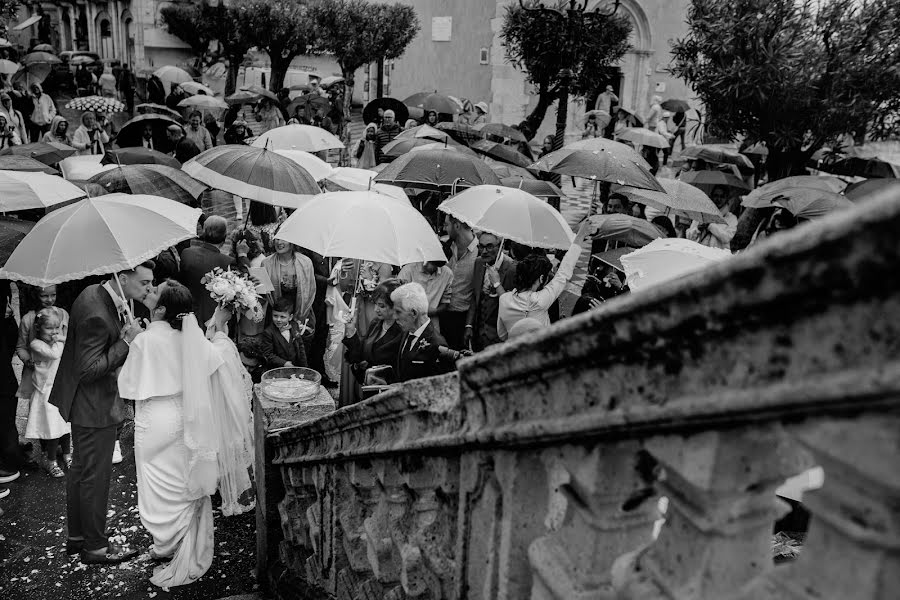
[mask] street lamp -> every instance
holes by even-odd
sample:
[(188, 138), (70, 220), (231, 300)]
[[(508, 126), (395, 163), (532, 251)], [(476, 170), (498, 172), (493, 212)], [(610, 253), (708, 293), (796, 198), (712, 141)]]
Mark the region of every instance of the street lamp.
[(588, 0), (581, 2), (577, 0), (569, 0), (567, 8), (548, 8), (543, 3), (539, 3), (535, 6), (525, 6), (523, 0), (519, 0), (520, 7), (526, 11), (538, 14), (548, 19), (560, 20), (567, 19), (567, 35), (563, 41), (562, 52), (562, 61), (563, 67), (558, 74), (560, 80), (556, 127), (553, 150), (558, 150), (564, 146), (567, 119), (569, 88), (575, 72), (567, 66), (575, 63), (574, 55), (584, 28), (585, 21), (589, 19), (609, 18), (616, 13), (620, 5), (620, 0), (615, 0), (611, 10), (606, 12), (601, 12), (599, 7), (587, 12)]

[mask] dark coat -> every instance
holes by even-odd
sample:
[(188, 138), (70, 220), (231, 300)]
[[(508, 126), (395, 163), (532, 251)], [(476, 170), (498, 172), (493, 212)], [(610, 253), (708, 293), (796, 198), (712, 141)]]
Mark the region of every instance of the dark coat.
[(191, 140), (185, 137), (184, 137), (175, 144), (174, 155), (175, 159), (182, 163), (184, 163), (201, 153), (200, 148)]
[(405, 338), (405, 334), (396, 322), (379, 338), (381, 331), (381, 320), (373, 320), (370, 324), (365, 336), (361, 338), (359, 332), (351, 337), (342, 339), (347, 351), (344, 358), (354, 366), (353, 372), (359, 382), (363, 384), (363, 377), (366, 368), (384, 365), (394, 366), (399, 352), (401, 341)]
[(294, 367), (307, 367), (307, 359), (303, 340), (297, 323), (291, 322), (291, 342), (286, 340), (279, 329), (274, 325), (270, 325), (262, 332), (260, 342), (262, 351), (268, 367), (272, 368), (283, 367), (286, 362), (291, 362)]
[[(471, 325), (473, 329), (473, 343), (476, 351), (480, 351), (489, 346), (501, 342), (497, 330), (497, 319), (499, 307), (499, 297), (486, 296), (483, 291), (483, 283), (487, 264), (479, 257), (475, 263), (472, 286), (474, 295), (467, 317), (466, 325)], [(512, 291), (515, 287), (515, 275), (516, 265), (515, 261), (504, 260), (499, 269), (500, 283), (505, 291)]]
[(129, 346), (119, 337), (122, 326), (114, 301), (102, 286), (94, 284), (85, 289), (74, 302), (70, 317), (70, 327), (49, 402), (58, 408), (63, 419), (81, 427), (100, 428), (122, 423), (125, 415), (123, 402), (118, 393), (117, 370), (123, 365), (128, 354)]
[(375, 138), (375, 153), (377, 162), (381, 164), (383, 155), (382, 150), (383, 147), (395, 139), (402, 130), (399, 124), (394, 123), (394, 127), (388, 129), (384, 126), (382, 126), (377, 130)]
[(164, 86), (161, 80), (156, 75), (152, 75), (149, 79), (147, 84), (148, 102), (163, 105), (165, 104), (166, 96)]
[(446, 341), (433, 329), (433, 323), (429, 324), (414, 344), (411, 350), (403, 351), (409, 334), (403, 335), (395, 367), (396, 378), (400, 382), (442, 374), (453, 370), (442, 359), (439, 352), (439, 346), (447, 346)]
[[(5, 401), (15, 402), (14, 396), (18, 388), (17, 380), (11, 362), (12, 357), (15, 351), (18, 336), (16, 323), (14, 318), (11, 314), (8, 318), (4, 316), (0, 322), (0, 402)], [(0, 305), (4, 311), (11, 297), (11, 293), (9, 280), (0, 280)]]
[(211, 297), (209, 292), (201, 281), (205, 275), (217, 267), (225, 269), (235, 263), (234, 258), (222, 254), (216, 246), (200, 240), (193, 240), (191, 246), (181, 252), (181, 267), (179, 279), (190, 291), (193, 297), (193, 310), (199, 323), (202, 325), (213, 316), (216, 308), (216, 303)]

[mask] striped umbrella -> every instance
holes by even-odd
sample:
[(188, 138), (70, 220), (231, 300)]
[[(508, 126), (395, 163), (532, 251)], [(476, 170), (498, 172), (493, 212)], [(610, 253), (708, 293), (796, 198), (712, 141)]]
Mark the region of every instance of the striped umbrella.
[(612, 191), (626, 196), (629, 201), (649, 206), (668, 214), (681, 215), (701, 223), (725, 223), (724, 219), (716, 206), (704, 192), (695, 186), (674, 179), (658, 179), (665, 192), (660, 192), (614, 185)]
[(65, 105), (65, 108), (70, 110), (93, 111), (107, 113), (111, 113), (124, 112), (125, 108), (124, 104), (116, 99), (98, 96), (88, 96), (73, 99)]
[(111, 193), (121, 193), (151, 195), (166, 198), (177, 201), (183, 204), (194, 205), (207, 186), (194, 179), (179, 169), (164, 165), (152, 164), (144, 165), (126, 165), (102, 172), (90, 178), (88, 182), (98, 184)]
[(264, 148), (241, 145), (224, 145), (215, 147), (200, 154), (183, 165), (181, 169), (199, 181), (211, 187), (267, 204), (296, 209), (304, 201), (321, 192), (313, 177), (303, 168), (291, 160)]

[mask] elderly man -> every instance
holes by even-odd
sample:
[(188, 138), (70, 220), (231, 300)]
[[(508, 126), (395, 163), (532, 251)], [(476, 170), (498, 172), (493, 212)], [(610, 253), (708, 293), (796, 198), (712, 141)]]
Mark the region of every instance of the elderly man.
[(399, 124), (395, 123), (395, 113), (391, 110), (384, 111), (383, 121), (381, 127), (377, 130), (375, 138), (375, 154), (377, 163), (381, 163), (383, 157), (382, 148), (393, 140), (402, 130)]
[(185, 137), (185, 133), (182, 127), (176, 124), (171, 124), (167, 129), (169, 142), (170, 142), (174, 156), (179, 162), (184, 163), (202, 152), (195, 143)]
[(478, 237), (479, 256), (475, 263), (473, 281), (473, 300), (467, 315), (464, 337), (465, 344), (472, 347), (475, 351), (480, 351), (491, 345), (501, 342), (497, 329), (497, 321), (500, 295), (515, 288), (516, 261), (501, 252), (501, 239), (494, 234), (483, 232)]
[(202, 114), (196, 110), (191, 112), (189, 119), (189, 125), (185, 137), (192, 142), (199, 148), (201, 152), (213, 148), (213, 143), (212, 138), (210, 133), (202, 123)]
[(444, 339), (435, 331), (428, 314), (428, 297), (423, 287), (417, 283), (406, 283), (397, 288), (391, 295), (396, 321), (405, 334), (403, 338), (395, 367), (397, 381), (405, 381), (442, 374), (450, 370), (442, 357), (441, 346), (445, 345)]
[(429, 310), (428, 314), (431, 319), (436, 331), (440, 333), (439, 315), (449, 308), (451, 293), (451, 286), (453, 279), (453, 271), (446, 265), (446, 261), (427, 261), (407, 264), (400, 271), (397, 277), (402, 283), (419, 283), (425, 289), (429, 302)]

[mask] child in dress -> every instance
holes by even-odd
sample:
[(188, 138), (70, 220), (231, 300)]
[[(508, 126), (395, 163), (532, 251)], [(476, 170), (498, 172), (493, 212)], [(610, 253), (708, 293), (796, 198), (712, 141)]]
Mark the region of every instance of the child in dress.
[(34, 364), (33, 381), (34, 389), (32, 394), (29, 414), (25, 437), (41, 440), (45, 455), (43, 465), (48, 474), (55, 478), (65, 477), (63, 472), (56, 460), (57, 448), (62, 445), (63, 459), (67, 466), (71, 465), (72, 455), (71, 450), (70, 425), (63, 420), (57, 408), (48, 402), (63, 350), (65, 338), (61, 332), (62, 322), (61, 310), (53, 306), (39, 310), (34, 319), (35, 338), (31, 342), (29, 347)]

